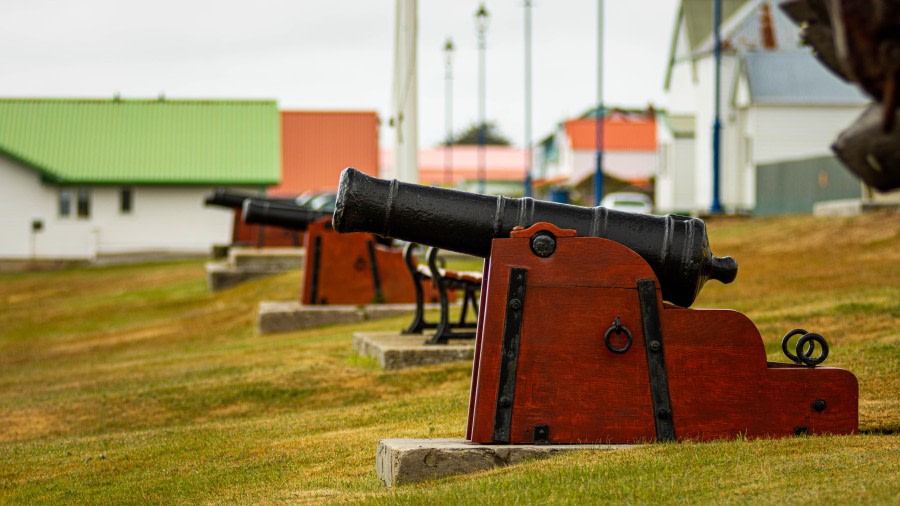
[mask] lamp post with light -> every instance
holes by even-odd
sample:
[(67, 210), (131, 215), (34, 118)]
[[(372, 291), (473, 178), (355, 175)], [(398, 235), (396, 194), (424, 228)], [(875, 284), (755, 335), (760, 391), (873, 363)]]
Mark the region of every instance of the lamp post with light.
[(452, 166), (453, 158), (452, 151), (453, 147), (452, 118), (452, 55), (454, 50), (454, 46), (451, 38), (448, 38), (443, 47), (445, 58), (445, 125), (446, 137), (445, 139), (444, 182), (446, 186), (451, 186), (453, 181), (452, 172)]
[(475, 14), (476, 29), (478, 36), (479, 60), (479, 102), (478, 106), (479, 112), (478, 139), (478, 187), (479, 193), (485, 193), (486, 189), (486, 154), (485, 150), (486, 136), (485, 101), (486, 86), (485, 81), (486, 68), (485, 63), (485, 57), (486, 41), (485, 36), (489, 23), (489, 14), (485, 7), (484, 3), (481, 3)]
[(532, 75), (531, 68), (531, 0), (524, 0), (525, 14), (525, 144), (526, 152), (524, 186), (524, 197), (532, 197), (533, 190), (532, 183), (532, 162), (533, 158), (532, 149), (532, 118), (531, 114), (532, 100), (531, 79)]
[(595, 121), (595, 141), (596, 145), (595, 156), (594, 197), (595, 206), (599, 206), (603, 197), (603, 180), (604, 176), (603, 165), (603, 157), (604, 153), (603, 138), (604, 115), (603, 94), (603, 30), (604, 26), (603, 19), (603, 0), (598, 0), (598, 7), (597, 71), (597, 101)]

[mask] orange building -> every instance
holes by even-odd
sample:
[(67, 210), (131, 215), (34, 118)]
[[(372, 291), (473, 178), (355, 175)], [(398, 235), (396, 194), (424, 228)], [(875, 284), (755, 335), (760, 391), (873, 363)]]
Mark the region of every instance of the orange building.
[[(297, 196), (304, 193), (336, 191), (341, 171), (347, 167), (353, 167), (368, 174), (377, 176), (379, 172), (379, 130), (377, 113), (373, 111), (281, 111), (281, 183), (268, 188), (267, 194), (274, 196)], [(235, 218), (233, 242), (270, 246), (298, 246), (302, 241), (299, 234), (276, 227), (264, 227), (263, 235), (257, 226), (243, 224), (239, 211)]]
[(282, 149), (282, 176), (280, 184), (268, 189), (268, 194), (276, 196), (292, 196), (307, 192), (335, 191), (338, 185), (339, 175), (344, 168), (351, 167), (374, 176), (379, 175), (379, 133), (377, 112), (372, 111), (281, 111)]
[[(603, 125), (603, 168), (605, 176), (636, 185), (647, 185), (654, 175), (658, 161), (657, 148), (657, 124), (655, 111), (632, 111), (609, 109), (604, 112)], [(571, 187), (583, 184), (592, 178), (596, 167), (597, 122), (595, 118), (595, 111), (591, 110), (580, 117), (564, 121), (556, 131), (539, 144), (536, 177), (538, 183), (558, 185)]]
[[(656, 134), (657, 130), (655, 116), (647, 114), (642, 115), (632, 114), (625, 114), (614, 110), (603, 119), (603, 144), (604, 150), (613, 151), (637, 151), (654, 152), (657, 148)], [(596, 150), (596, 132), (597, 122), (595, 118), (578, 118), (564, 122), (566, 134), (573, 150)]]

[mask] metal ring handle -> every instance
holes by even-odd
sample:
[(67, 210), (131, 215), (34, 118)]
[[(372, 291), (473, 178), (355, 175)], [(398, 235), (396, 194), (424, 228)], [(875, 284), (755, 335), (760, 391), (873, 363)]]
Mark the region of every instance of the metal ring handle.
[[(795, 355), (788, 350), (788, 343), (791, 338), (796, 335), (804, 335), (809, 333), (803, 329), (794, 329), (786, 334), (782, 339), (782, 350), (786, 357), (790, 359), (792, 362), (801, 363), (801, 360)], [(810, 343), (810, 347), (801, 353), (803, 355), (807, 357), (811, 356), (814, 348), (814, 343)]]
[[(828, 345), (824, 337), (819, 334), (813, 333), (807, 333), (798, 340), (796, 347), (797, 354), (801, 362), (809, 366), (815, 366), (822, 363), (827, 358), (829, 351)], [(810, 357), (814, 348), (814, 343), (818, 343), (822, 347), (822, 351), (817, 357), (813, 358)], [(808, 353), (802, 351), (803, 346), (807, 344), (808, 342), (810, 346)]]
[[(621, 324), (620, 317), (617, 316), (613, 324), (606, 332), (604, 336), (604, 341), (606, 346), (611, 352), (619, 354), (625, 353), (631, 346), (633, 341), (631, 332), (628, 328)], [(627, 340), (626, 344), (622, 348), (617, 348), (612, 345), (610, 339), (613, 332), (617, 334), (625, 333)]]

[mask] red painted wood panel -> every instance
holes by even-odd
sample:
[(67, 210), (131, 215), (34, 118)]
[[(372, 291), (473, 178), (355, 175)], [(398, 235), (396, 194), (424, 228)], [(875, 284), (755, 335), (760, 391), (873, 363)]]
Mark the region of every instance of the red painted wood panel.
[[(362, 305), (374, 303), (376, 296), (368, 243), (377, 239), (373, 234), (361, 233), (340, 234), (331, 229), (331, 217), (326, 217), (310, 224), (305, 239), (306, 254), (304, 263), (303, 284), (301, 300), (302, 304), (349, 304)], [(384, 303), (415, 302), (415, 291), (412, 279), (403, 259), (402, 250), (385, 247), (376, 243), (375, 254)], [(319, 259), (317, 301), (312, 301), (312, 287), (314, 251), (316, 237), (322, 239)], [(437, 291), (429, 284), (424, 285), (426, 301), (433, 302), (438, 300)]]
[[(532, 255), (527, 237), (495, 240), (484, 283), (482, 311), (476, 348), (467, 435), (471, 441), (491, 443), (497, 398), (510, 267), (528, 268), (511, 429), (511, 443), (533, 443), (533, 425), (549, 425), (550, 443), (630, 442), (655, 440), (656, 432), (636, 280), (654, 277), (651, 269), (636, 253), (616, 243), (598, 238), (558, 237), (556, 251), (549, 259)], [(824, 367), (812, 368), (767, 362), (760, 332), (746, 316), (732, 310), (694, 310), (663, 304), (657, 280), (657, 302), (676, 438), (705, 440), (743, 435), (750, 437), (791, 437), (799, 426), (811, 433), (851, 433), (857, 430), (858, 389), (855, 377), (847, 371)], [(603, 344), (603, 335), (617, 316), (633, 335), (633, 346), (624, 354), (611, 353)], [(813, 409), (814, 400), (825, 399), (827, 406), (821, 413)]]
[(247, 224), (243, 222), (242, 215), (242, 210), (236, 209), (234, 213), (232, 244), (259, 247), (293, 247), (298, 248), (303, 246), (304, 238), (304, 232), (290, 230), (274, 226), (264, 226)]

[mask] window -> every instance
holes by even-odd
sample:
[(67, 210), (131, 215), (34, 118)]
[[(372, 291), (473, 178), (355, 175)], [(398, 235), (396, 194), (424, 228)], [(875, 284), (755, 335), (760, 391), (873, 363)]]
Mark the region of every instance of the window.
[(58, 208), (58, 212), (60, 217), (66, 217), (70, 216), (71, 204), (72, 197), (70, 188), (60, 188), (59, 191)]
[(120, 191), (120, 214), (131, 214), (133, 206), (133, 192), (132, 188), (122, 188)]
[(76, 203), (77, 215), (80, 218), (90, 218), (90, 189), (86, 187), (79, 187), (77, 190), (77, 205)]

